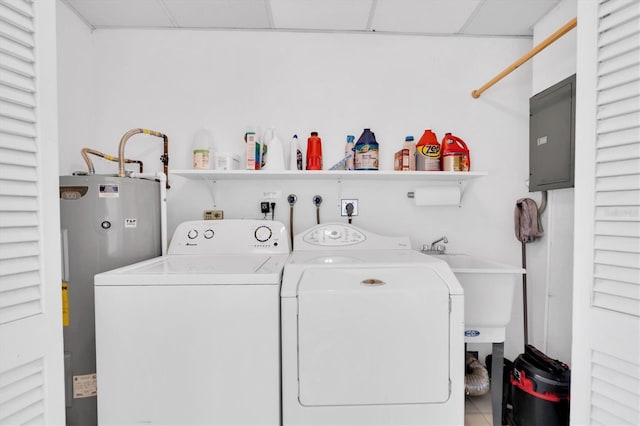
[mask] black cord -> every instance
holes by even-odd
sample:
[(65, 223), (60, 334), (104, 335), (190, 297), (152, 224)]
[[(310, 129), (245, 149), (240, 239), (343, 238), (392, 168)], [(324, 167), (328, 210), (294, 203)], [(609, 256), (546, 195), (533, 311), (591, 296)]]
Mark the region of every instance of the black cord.
[(293, 231), (293, 214), (294, 208), (292, 203), (290, 206), (290, 218), (289, 225), (290, 237), (291, 249), (293, 249), (293, 236), (294, 238)]
[(271, 202), (270, 204), (271, 210), (272, 222), (274, 219), (275, 211), (275, 207), (276, 203), (275, 202)]
[(347, 213), (348, 219), (348, 223), (351, 224), (352, 222), (352, 217), (354, 209), (354, 205), (352, 203), (348, 203), (345, 207)]

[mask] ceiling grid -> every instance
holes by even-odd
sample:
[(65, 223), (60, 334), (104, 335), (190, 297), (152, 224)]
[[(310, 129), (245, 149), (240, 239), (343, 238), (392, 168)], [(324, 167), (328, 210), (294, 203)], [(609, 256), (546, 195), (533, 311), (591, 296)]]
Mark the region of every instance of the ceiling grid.
[(329, 0), (62, 0), (93, 30), (124, 28), (179, 28), (323, 32), (384, 33), (397, 34), (455, 36), (532, 37), (533, 27), (539, 20), (560, 3), (560, 0)]

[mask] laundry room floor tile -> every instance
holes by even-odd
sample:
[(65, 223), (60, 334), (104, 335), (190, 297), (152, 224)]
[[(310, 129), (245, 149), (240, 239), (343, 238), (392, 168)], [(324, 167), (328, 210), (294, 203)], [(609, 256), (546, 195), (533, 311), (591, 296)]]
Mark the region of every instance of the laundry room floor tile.
[(491, 399), (491, 393), (487, 393), (479, 396), (470, 396), (466, 399), (471, 402), (478, 410), (478, 412), (485, 414), (492, 414)]
[(491, 423), (487, 421), (483, 414), (479, 413), (465, 413), (464, 422), (464, 426), (491, 426)]
[(465, 426), (492, 426), (491, 398), (489, 393), (488, 395), (476, 396), (467, 396), (465, 400)]

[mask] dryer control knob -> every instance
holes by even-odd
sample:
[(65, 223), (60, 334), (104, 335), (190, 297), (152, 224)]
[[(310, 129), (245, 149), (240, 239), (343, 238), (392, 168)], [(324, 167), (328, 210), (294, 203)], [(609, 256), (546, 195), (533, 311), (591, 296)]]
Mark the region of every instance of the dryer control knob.
[(203, 235), (205, 239), (209, 239), (213, 238), (214, 234), (214, 231), (212, 229), (208, 229), (204, 231)]
[(198, 231), (194, 229), (188, 231), (187, 236), (189, 239), (195, 239), (198, 235)]
[(265, 242), (269, 240), (272, 236), (272, 230), (267, 226), (260, 226), (255, 230), (254, 235), (257, 241), (261, 242)]

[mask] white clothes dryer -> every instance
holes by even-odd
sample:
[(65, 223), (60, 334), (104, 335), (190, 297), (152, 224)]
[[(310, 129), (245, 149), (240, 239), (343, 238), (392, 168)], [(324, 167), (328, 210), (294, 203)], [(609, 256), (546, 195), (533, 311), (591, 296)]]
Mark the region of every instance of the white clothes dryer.
[(95, 279), (98, 421), (100, 425), (149, 424), (264, 425), (280, 425), (280, 394), (279, 293), (283, 267), (291, 250), (285, 226), (275, 221), (222, 220), (218, 221), (193, 221), (180, 224), (173, 235), (167, 255), (96, 275)]
[(464, 313), (462, 288), (446, 263), (412, 250), (408, 237), (385, 237), (345, 224), (326, 224), (316, 226), (294, 237), (294, 250), (285, 266), (281, 294), (283, 425), (353, 425), (464, 424)]

